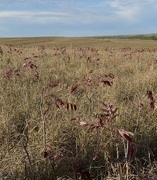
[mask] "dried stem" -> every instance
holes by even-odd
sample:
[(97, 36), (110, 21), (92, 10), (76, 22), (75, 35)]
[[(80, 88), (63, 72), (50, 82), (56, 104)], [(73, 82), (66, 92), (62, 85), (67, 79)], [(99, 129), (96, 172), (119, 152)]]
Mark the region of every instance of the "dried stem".
[(41, 117), (43, 124), (43, 146), (45, 150), (46, 147), (46, 126), (45, 117), (42, 109), (43, 105), (43, 90), (41, 96), (40, 107)]
[(29, 136), (25, 135), (26, 139), (26, 142), (21, 141), (21, 143), (25, 152), (29, 163), (31, 174), (31, 178), (34, 179), (34, 172), (31, 160), (29, 153), (27, 149), (28, 141), (28, 137)]

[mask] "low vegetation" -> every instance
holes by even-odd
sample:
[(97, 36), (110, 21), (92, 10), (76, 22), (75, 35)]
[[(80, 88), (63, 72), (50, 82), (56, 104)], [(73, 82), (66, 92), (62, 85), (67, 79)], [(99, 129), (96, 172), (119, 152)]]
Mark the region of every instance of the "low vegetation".
[(135, 40), (133, 39), (138, 40), (136, 39), (143, 40), (157, 40), (157, 34), (149, 34), (147, 35), (139, 34), (137, 35), (123, 35), (111, 36), (97, 37), (98, 38), (102, 38), (107, 39), (105, 38), (112, 39), (128, 39), (126, 40), (130, 39)]
[(127, 40), (86, 38), (26, 38), (20, 39), (1, 39), (0, 54), (0, 145), (0, 175), (1, 179), (46, 179), (63, 180), (67, 179), (100, 180), (106, 179), (125, 180), (137, 179), (154, 180), (157, 176), (157, 107), (156, 103), (157, 99), (157, 46), (154, 41)]

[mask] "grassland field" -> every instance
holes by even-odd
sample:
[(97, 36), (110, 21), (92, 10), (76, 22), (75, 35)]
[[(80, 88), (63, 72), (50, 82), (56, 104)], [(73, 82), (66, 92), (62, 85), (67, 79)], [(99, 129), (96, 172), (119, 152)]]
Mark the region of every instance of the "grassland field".
[(91, 180), (153, 180), (157, 179), (157, 70), (157, 40), (151, 40), (85, 37), (81, 38), (49, 37), (36, 37), (32, 38), (0, 38), (0, 179), (5, 180), (21, 180), (25, 179), (36, 180), (72, 180), (76, 179)]

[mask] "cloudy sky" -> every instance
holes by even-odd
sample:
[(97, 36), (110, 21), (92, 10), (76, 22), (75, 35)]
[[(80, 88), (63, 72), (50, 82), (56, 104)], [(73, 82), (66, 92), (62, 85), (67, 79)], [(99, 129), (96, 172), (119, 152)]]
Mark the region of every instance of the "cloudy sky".
[(7, 37), (50, 36), (94, 36), (109, 35), (132, 34), (157, 33), (157, 0), (0, 0), (0, 37)]

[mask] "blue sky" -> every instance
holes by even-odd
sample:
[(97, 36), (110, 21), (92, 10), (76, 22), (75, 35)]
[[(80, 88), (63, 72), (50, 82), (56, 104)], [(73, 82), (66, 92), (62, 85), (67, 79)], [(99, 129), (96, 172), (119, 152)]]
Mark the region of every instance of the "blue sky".
[(109, 35), (132, 34), (157, 33), (157, 0), (0, 0), (0, 37), (18, 37), (41, 36), (68, 36), (73, 37), (78, 36), (98, 36)]

